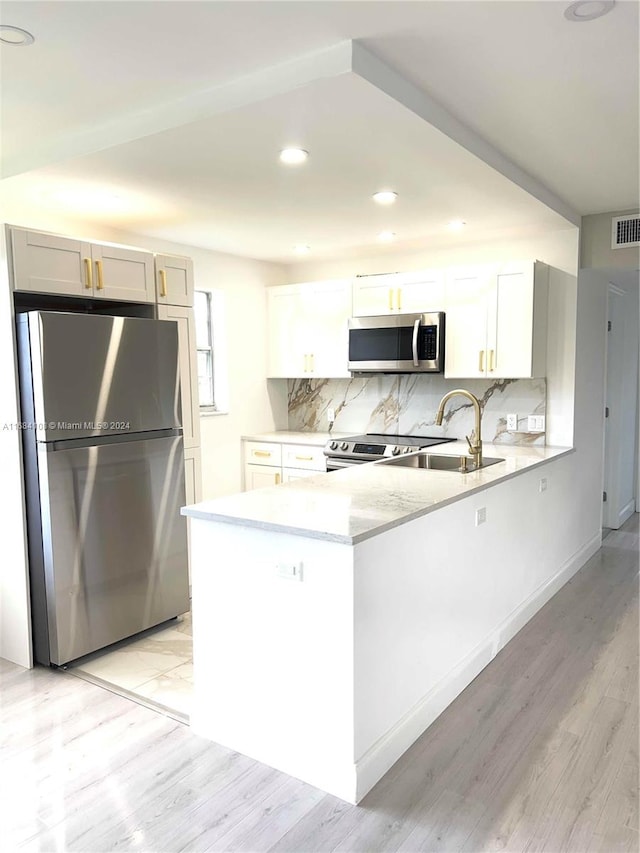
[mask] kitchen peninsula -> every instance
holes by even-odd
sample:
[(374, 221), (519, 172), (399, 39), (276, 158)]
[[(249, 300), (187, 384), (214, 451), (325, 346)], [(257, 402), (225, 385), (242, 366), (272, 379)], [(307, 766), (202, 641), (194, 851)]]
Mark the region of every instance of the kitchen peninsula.
[[(557, 530), (561, 497), (572, 468), (565, 463), (572, 451), (568, 448), (485, 446), (486, 455), (502, 457), (502, 462), (471, 473), (403, 468), (378, 462), (185, 507), (183, 513), (191, 518), (195, 701), (191, 725), (197, 733), (304, 780), (347, 801), (358, 802), (397, 759), (526, 622), (582, 564), (580, 555), (564, 554)], [(466, 453), (466, 443), (448, 443), (446, 453), (454, 456)]]

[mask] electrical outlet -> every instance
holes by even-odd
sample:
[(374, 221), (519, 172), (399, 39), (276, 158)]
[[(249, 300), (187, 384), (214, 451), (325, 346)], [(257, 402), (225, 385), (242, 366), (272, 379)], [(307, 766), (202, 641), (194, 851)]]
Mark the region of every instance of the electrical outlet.
[(477, 509), (475, 513), (475, 526), (478, 526), (486, 522), (486, 507), (482, 507)]
[(531, 415), (527, 417), (528, 428), (528, 432), (545, 432), (545, 415)]
[(541, 478), (539, 482), (539, 492), (541, 493), (547, 490), (547, 478)]
[(517, 431), (518, 427), (518, 414), (507, 414), (507, 431)]
[(291, 580), (302, 581), (302, 563), (278, 563), (276, 566), (276, 573), (278, 577)]
[(331, 425), (334, 423), (335, 419), (335, 410), (332, 408), (328, 408), (327, 412), (327, 416), (328, 424)]

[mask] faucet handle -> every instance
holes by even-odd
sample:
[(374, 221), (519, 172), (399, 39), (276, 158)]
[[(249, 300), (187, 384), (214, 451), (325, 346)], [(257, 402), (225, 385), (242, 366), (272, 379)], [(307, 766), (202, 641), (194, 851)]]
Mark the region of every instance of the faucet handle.
[[(469, 436), (465, 436), (467, 442), (470, 450), (472, 453), (475, 452), (476, 448), (475, 447), (473, 443), (472, 445), (471, 437)], [(474, 433), (472, 432), (471, 436), (474, 436)]]

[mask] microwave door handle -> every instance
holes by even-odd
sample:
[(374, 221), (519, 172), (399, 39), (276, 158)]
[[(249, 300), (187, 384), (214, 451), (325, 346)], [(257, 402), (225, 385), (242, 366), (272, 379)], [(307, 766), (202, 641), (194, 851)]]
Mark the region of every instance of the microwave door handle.
[(412, 339), (412, 344), (413, 364), (416, 368), (419, 366), (417, 345), (418, 341), (418, 333), (420, 325), (420, 318), (417, 318), (414, 323)]

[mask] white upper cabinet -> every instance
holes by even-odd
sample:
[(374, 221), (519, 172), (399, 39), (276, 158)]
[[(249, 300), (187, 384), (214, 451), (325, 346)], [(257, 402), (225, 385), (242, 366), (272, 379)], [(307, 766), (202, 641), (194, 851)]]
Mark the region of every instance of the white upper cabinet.
[(94, 266), (94, 295), (104, 298), (138, 302), (155, 302), (154, 271), (153, 255), (148, 252), (126, 248), (92, 244), (91, 253)]
[(525, 378), (544, 376), (546, 365), (546, 344), (548, 267), (538, 262), (525, 261), (505, 264), (462, 268), (448, 270), (446, 285), (446, 344), (445, 377), (452, 378), (492, 377), (497, 378)]
[(445, 276), (443, 270), (428, 270), (415, 272), (360, 276), (353, 281), (353, 316), (366, 316), (385, 315), (397, 313), (418, 313), (443, 311), (445, 302)]
[(91, 244), (77, 240), (36, 232), (13, 228), (11, 232), (11, 242), (13, 258), (13, 281), (15, 290), (65, 295), (84, 296), (93, 295), (93, 269), (91, 255)]
[(188, 307), (193, 306), (194, 297), (193, 264), (191, 258), (166, 255), (155, 255), (156, 277), (156, 296), (158, 305), (165, 304)]
[(52, 294), (104, 298), (138, 302), (155, 302), (153, 257), (151, 253), (140, 250), (96, 244), (34, 231), (11, 228), (14, 290)]
[(269, 336), (268, 377), (301, 378), (317, 376), (323, 378), (350, 377), (347, 367), (348, 359), (348, 320), (351, 308), (351, 290), (349, 280), (337, 280), (272, 287), (268, 289), (268, 332)]

